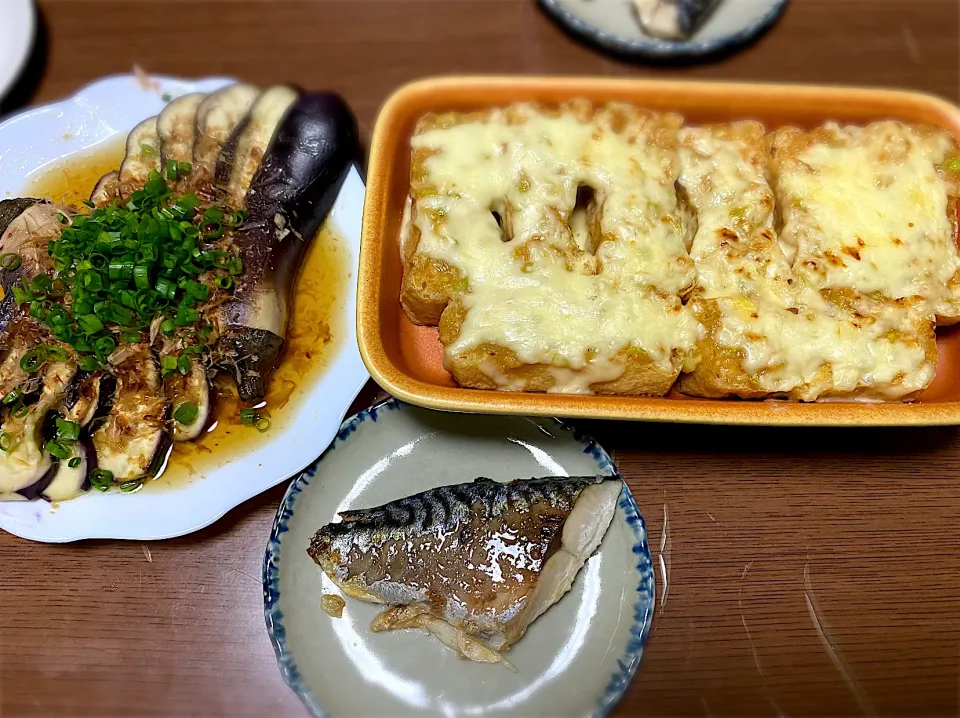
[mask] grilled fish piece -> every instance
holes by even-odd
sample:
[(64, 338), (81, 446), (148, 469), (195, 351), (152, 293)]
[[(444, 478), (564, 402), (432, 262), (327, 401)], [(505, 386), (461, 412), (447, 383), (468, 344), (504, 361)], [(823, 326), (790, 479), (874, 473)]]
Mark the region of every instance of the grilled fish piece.
[(370, 627), (375, 631), (414, 627), (428, 630), (464, 657), (481, 662), (505, 662), (501, 654), (523, 636), (528, 626), (568, 591), (581, 567), (599, 546), (614, 513), (623, 482), (616, 476), (542, 478), (499, 483), (483, 477), (469, 483), (433, 489), (374, 508), (341, 513), (342, 522), (331, 523), (318, 530), (306, 551), (345, 594), (364, 601), (391, 605)]
[(634, 0), (637, 15), (644, 31), (651, 36), (663, 39), (676, 40), (690, 38), (703, 23), (714, 9), (720, 4), (721, 0)]

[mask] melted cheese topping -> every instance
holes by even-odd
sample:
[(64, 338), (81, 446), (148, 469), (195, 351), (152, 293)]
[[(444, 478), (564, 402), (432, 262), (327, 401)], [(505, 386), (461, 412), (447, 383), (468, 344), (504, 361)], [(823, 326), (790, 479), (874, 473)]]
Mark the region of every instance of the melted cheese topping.
[(713, 301), (720, 314), (719, 330), (707, 340), (742, 354), (742, 370), (771, 395), (793, 393), (805, 400), (814, 400), (824, 393), (856, 393), (893, 400), (918, 391), (932, 382), (935, 371), (918, 336), (909, 332), (909, 328), (924, 324), (894, 305), (881, 307), (877, 315), (860, 319), (826, 303), (815, 287), (793, 279), (793, 272), (774, 236), (772, 192), (765, 177), (765, 165), (760, 148), (762, 129), (748, 124), (713, 128), (682, 129), (680, 153), (683, 169), (679, 182), (686, 191), (699, 221), (691, 252), (698, 270), (697, 296)]
[[(597, 381), (609, 380), (616, 372), (605, 363), (626, 347), (638, 347), (668, 372), (673, 372), (673, 352), (687, 352), (693, 345), (697, 325), (676, 296), (692, 285), (694, 269), (683, 244), (683, 228), (676, 212), (674, 156), (653, 142), (648, 133), (657, 120), (632, 112), (626, 127), (615, 129), (612, 112), (599, 112), (588, 122), (568, 111), (549, 115), (526, 105), (476, 120), (414, 136), (413, 149), (428, 155), (423, 163), (429, 191), (415, 196), (411, 220), (421, 233), (417, 251), (457, 268), (467, 283), (460, 301), (467, 311), (457, 340), (446, 348), (448, 358), (485, 342), (512, 349), (524, 363), (544, 363), (560, 369), (589, 370), (588, 384), (573, 382), (578, 391)], [(569, 223), (581, 186), (593, 189), (594, 202), (574, 224), (580, 226), (576, 236)], [(557, 374), (558, 385), (570, 386), (569, 375)], [(488, 372), (503, 388), (518, 388)]]
[[(461, 274), (456, 298), (466, 311), (458, 336), (446, 346), (446, 361), (484, 343), (509, 348), (524, 364), (546, 364), (554, 382), (550, 392), (585, 393), (596, 383), (617, 380), (625, 369), (617, 354), (628, 348), (640, 349), (665, 372), (696, 371), (704, 341), (740, 356), (741, 370), (766, 392), (808, 400), (839, 395), (888, 400), (911, 396), (931, 383), (937, 366), (928, 354), (933, 339), (931, 318), (960, 319), (960, 264), (948, 210), (950, 190), (939, 170), (955, 146), (946, 133), (924, 132), (891, 121), (854, 129), (828, 125), (809, 135), (794, 130), (777, 154), (775, 181), (786, 226), (777, 237), (764, 129), (757, 123), (679, 129), (666, 118), (615, 105), (585, 116), (582, 107), (549, 113), (525, 104), (453, 122), (444, 121), (414, 137), (414, 184), (404, 226), (404, 248), (448, 264)], [(477, 368), (503, 390), (525, 390), (525, 382), (488, 359)], [(708, 332), (680, 300), (690, 293), (696, 306), (709, 302), (720, 318)], [(824, 298), (826, 290), (841, 290), (853, 298), (851, 307)], [(674, 181), (681, 187), (695, 221), (686, 222), (686, 207), (678, 203)], [(580, 203), (584, 186), (592, 190), (589, 202)], [(906, 307), (892, 300), (919, 296)]]
[(957, 288), (947, 286), (960, 270), (960, 262), (947, 209), (948, 188), (937, 170), (949, 151), (950, 141), (945, 133), (936, 133), (924, 138), (900, 123), (886, 122), (863, 128), (826, 125), (832, 141), (817, 141), (782, 165), (777, 181), (786, 220), (783, 236), (790, 252), (796, 255), (796, 271), (818, 288), (850, 288), (862, 293), (876, 293), (891, 299), (918, 296), (927, 300), (931, 312), (957, 316)]

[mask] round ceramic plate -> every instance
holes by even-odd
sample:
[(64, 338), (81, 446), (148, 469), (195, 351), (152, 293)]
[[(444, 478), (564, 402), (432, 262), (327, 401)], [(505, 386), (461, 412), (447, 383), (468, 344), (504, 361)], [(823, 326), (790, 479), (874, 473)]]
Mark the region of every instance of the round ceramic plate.
[(0, 98), (1, 100), (19, 77), (25, 66), (33, 45), (36, 27), (36, 12), (32, 0), (0, 0), (2, 7), (0, 14)]
[[(89, 538), (156, 540), (186, 534), (208, 525), (234, 507), (299, 472), (319, 456), (334, 437), (348, 408), (368, 378), (356, 344), (356, 284), (352, 279), (344, 282), (344, 294), (336, 308), (341, 337), (320, 376), (301, 398), (294, 414), (264, 444), (185, 483), (167, 487), (161, 482), (135, 494), (91, 492), (55, 506), (42, 501), (0, 503), (0, 529), (37, 541), (60, 542)], [(124, 75), (100, 80), (60, 103), (29, 110), (0, 124), (0, 198), (18, 196), (33, 175), (73, 155), (82, 156), (128, 132), (141, 120), (159, 113), (169, 99), (190, 92), (211, 92), (233, 81), (226, 78), (192, 80)], [(355, 169), (348, 176), (328, 221), (348, 257), (349, 277), (356, 277), (365, 187)]]
[(479, 476), (502, 480), (540, 476), (613, 474), (615, 469), (604, 449), (557, 420), (438, 413), (389, 400), (347, 420), (327, 453), (291, 485), (279, 509), (266, 552), (263, 576), (266, 620), (284, 678), (315, 716), (577, 716), (604, 715), (619, 701), (639, 662), (654, 608), (654, 577), (642, 519), (630, 491), (624, 485), (615, 516), (598, 552), (583, 566), (570, 592), (534, 622), (508, 655), (517, 672), (501, 666), (463, 661), (435, 639), (416, 630), (371, 634), (368, 625), (381, 608), (349, 598), (341, 619), (331, 618), (319, 608), (322, 594), (339, 592), (305, 552), (311, 536), (343, 510), (374, 506), (435, 487), (469, 481)]
[(699, 57), (744, 44), (769, 28), (782, 13), (789, 0), (724, 0), (690, 39), (678, 41), (668, 41), (649, 36), (643, 30), (636, 16), (632, 0), (540, 0), (541, 6), (558, 22), (572, 32), (602, 47), (618, 53), (658, 59), (678, 59)]

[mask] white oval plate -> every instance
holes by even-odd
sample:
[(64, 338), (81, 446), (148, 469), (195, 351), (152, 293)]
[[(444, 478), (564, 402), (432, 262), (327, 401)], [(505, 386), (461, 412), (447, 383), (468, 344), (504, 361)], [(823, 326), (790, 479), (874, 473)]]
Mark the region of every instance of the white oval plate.
[(319, 606), (323, 593), (340, 593), (305, 552), (314, 532), (341, 511), (378, 505), (434, 487), (464, 482), (479, 476), (502, 480), (540, 476), (615, 474), (613, 463), (601, 447), (558, 420), (439, 413), (388, 400), (347, 420), (328, 452), (291, 485), (280, 507), (266, 552), (263, 575), (266, 621), (285, 680), (315, 716), (586, 716), (607, 714), (622, 695), (638, 665), (654, 608), (654, 577), (642, 519), (630, 491), (624, 485), (616, 515), (598, 551), (576, 577), (573, 589), (534, 623), (507, 655), (518, 671), (461, 660), (434, 638), (413, 630), (371, 634), (369, 623), (382, 608), (348, 598), (342, 618), (330, 618)]
[(0, 23), (0, 100), (17, 80), (24, 68), (32, 50), (36, 28), (36, 10), (32, 0), (2, 0), (3, 6)]
[[(157, 540), (186, 534), (208, 525), (234, 507), (299, 472), (328, 447), (353, 399), (369, 378), (358, 352), (355, 327), (356, 283), (350, 280), (340, 307), (340, 325), (345, 335), (324, 373), (301, 400), (299, 410), (269, 442), (183, 486), (166, 489), (160, 486), (133, 494), (91, 492), (55, 507), (43, 501), (0, 503), (0, 528), (35, 541), (62, 542), (91, 538)], [(224, 77), (192, 81), (152, 76), (149, 87), (130, 74), (99, 80), (65, 101), (27, 111), (0, 124), (0, 197), (17, 197), (31, 176), (73, 154), (82, 154), (127, 132), (140, 121), (159, 112), (165, 104), (164, 95), (175, 97), (192, 91), (210, 92), (233, 81)], [(351, 276), (356, 277), (365, 187), (355, 169), (349, 173), (329, 219), (350, 254)]]

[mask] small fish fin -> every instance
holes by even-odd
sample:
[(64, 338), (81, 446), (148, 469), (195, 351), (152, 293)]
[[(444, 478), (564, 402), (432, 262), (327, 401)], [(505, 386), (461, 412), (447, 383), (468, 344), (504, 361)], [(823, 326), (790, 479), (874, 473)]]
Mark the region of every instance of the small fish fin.
[(472, 661), (486, 663), (502, 663), (510, 670), (516, 672), (516, 668), (500, 653), (479, 640), (467, 634), (462, 630), (441, 619), (431, 615), (428, 608), (425, 604), (408, 605), (391, 607), (374, 618), (370, 628), (372, 632), (417, 628), (429, 632), (445, 645), (455, 651), (462, 657)]

